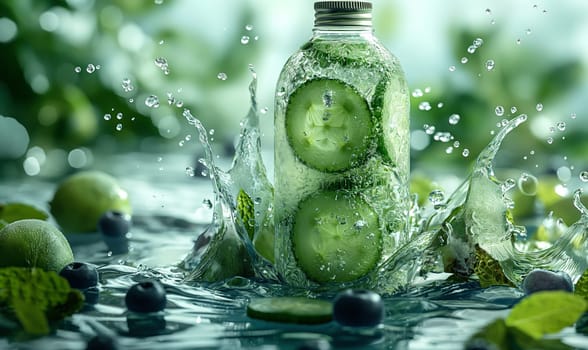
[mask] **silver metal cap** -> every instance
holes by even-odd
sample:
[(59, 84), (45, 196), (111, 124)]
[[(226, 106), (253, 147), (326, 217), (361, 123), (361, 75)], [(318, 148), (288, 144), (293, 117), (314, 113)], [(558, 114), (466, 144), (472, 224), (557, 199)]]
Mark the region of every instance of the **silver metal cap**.
[(371, 28), (372, 24), (372, 3), (367, 1), (317, 1), (314, 3), (315, 17), (314, 27), (344, 27), (367, 28)]

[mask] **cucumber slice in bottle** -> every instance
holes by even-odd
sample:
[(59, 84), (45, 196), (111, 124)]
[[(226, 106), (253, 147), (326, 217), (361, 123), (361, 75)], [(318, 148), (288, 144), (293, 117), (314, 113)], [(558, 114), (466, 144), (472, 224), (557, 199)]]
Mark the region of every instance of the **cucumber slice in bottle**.
[(250, 301), (247, 307), (247, 316), (254, 318), (269, 321), (304, 324), (317, 324), (330, 322), (332, 318), (333, 307), (331, 302), (323, 300), (300, 297), (268, 297), (266, 298), (257, 298)]
[(367, 101), (350, 86), (340, 80), (330, 79), (316, 79), (308, 82), (297, 88), (289, 98), (285, 119), (286, 134), (289, 142), (297, 158), (309, 167), (325, 172), (339, 172), (362, 164), (366, 159), (372, 144), (373, 125), (371, 112)]
[(294, 221), (292, 231), (292, 241), (293, 251), (299, 266), (309, 279), (320, 283), (353, 281), (363, 276), (375, 268), (382, 255), (382, 236), (377, 215), (369, 204), (363, 200), (361, 196), (344, 191), (324, 191), (312, 195), (300, 202), (298, 210), (294, 216)]

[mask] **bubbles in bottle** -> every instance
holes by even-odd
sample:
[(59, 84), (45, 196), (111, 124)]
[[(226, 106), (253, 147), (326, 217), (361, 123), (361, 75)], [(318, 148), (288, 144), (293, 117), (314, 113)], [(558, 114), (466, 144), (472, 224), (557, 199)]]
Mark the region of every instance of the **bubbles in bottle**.
[(249, 24), (248, 24), (245, 26), (245, 30), (250, 31), (253, 29), (253, 25)]
[(576, 119), (577, 117), (576, 113), (571, 113), (570, 116), (571, 119)]
[(507, 192), (508, 191), (516, 186), (516, 183), (514, 179), (510, 178), (507, 178), (501, 185), (501, 189), (503, 193)]
[(460, 61), (463, 65), (464, 64), (468, 62), (468, 58), (464, 56), (464, 58), (463, 56)]
[(541, 103), (537, 103), (536, 106), (536, 110), (540, 112), (541, 111), (543, 110), (543, 104)]
[(453, 114), (449, 116), (449, 124), (454, 125), (458, 124), (460, 120), (460, 115), (458, 114)]
[(110, 121), (112, 117), (110, 113), (106, 113), (103, 118), (108, 121), (109, 119)]
[(588, 171), (582, 171), (581, 173), (580, 171), (579, 177), (582, 182), (588, 182)]
[(535, 195), (537, 193), (538, 181), (536, 177), (530, 174), (526, 173), (522, 173), (517, 182), (518, 188), (522, 193), (526, 195), (531, 196)]
[(504, 107), (500, 105), (495, 107), (495, 114), (498, 116), (503, 116), (504, 114)]
[(558, 130), (561, 131), (565, 131), (566, 127), (566, 123), (562, 121), (561, 121), (556, 124)]
[(533, 31), (529, 28), (524, 32), (528, 35), (530, 35), (532, 32)]
[(514, 114), (515, 113), (517, 112), (517, 108), (516, 106), (512, 106), (510, 109), (510, 112)]
[(436, 129), (434, 125), (425, 124), (423, 127), (425, 131), (426, 134), (430, 135), (434, 134)]
[(412, 96), (416, 98), (421, 97), (424, 95), (422, 90), (418, 88), (416, 89), (412, 92)]
[(454, 70), (455, 72), (456, 68), (454, 65), (450, 65), (452, 66), (449, 66), (449, 71), (453, 72)]
[(445, 143), (450, 141), (453, 140), (453, 136), (448, 132), (438, 132), (436, 133), (435, 133), (434, 137), (433, 137), (435, 141), (439, 141)]
[(546, 141), (548, 144), (553, 144), (554, 140), (553, 137), (548, 137)]
[(219, 72), (217, 75), (217, 77), (218, 79), (223, 81), (227, 80), (228, 77), (226, 73), (222, 72)]
[(122, 120), (123, 118), (123, 113), (120, 112), (116, 114), (116, 118), (119, 120)]
[(86, 72), (91, 74), (96, 70), (96, 66), (95, 65), (90, 63), (91, 64), (88, 64), (86, 68)]
[(485, 67), (487, 71), (490, 71), (494, 69), (495, 67), (495, 61), (490, 59), (485, 62)]
[(145, 100), (145, 105), (150, 108), (157, 108), (161, 105), (160, 104), (158, 97), (154, 95), (149, 95)]
[(428, 101), (424, 101), (420, 103), (419, 104), (418, 106), (419, 110), (428, 111), (432, 109), (432, 108), (429, 102)]
[(123, 127), (124, 126), (120, 123), (119, 122), (116, 126), (116, 130), (119, 131), (121, 131)]
[(468, 157), (470, 154), (470, 153), (469, 149), (465, 148), (464, 148), (462, 152), (462, 156), (464, 157)]
[(187, 176), (194, 177), (195, 173), (194, 168), (189, 166), (187, 168), (186, 166), (185, 172)]
[(250, 39), (250, 37), (246, 35), (242, 36), (240, 41), (241, 43), (241, 44), (245, 45), (249, 43)]
[(82, 69), (80, 66), (76, 66), (74, 69), (74, 70), (76, 73), (80, 73)]

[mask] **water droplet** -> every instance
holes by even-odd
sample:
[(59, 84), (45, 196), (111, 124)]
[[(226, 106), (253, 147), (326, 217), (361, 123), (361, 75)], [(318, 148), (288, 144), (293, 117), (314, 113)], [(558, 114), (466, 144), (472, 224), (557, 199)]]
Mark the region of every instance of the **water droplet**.
[(504, 114), (504, 107), (500, 105), (495, 107), (495, 114), (498, 116), (503, 116)]
[(588, 182), (588, 171), (582, 171), (579, 175), (580, 180), (583, 182)]
[(217, 78), (220, 80), (225, 81), (228, 77), (226, 73), (222, 72), (221, 72), (217, 74)]
[(150, 108), (158, 108), (160, 104), (158, 97), (154, 95), (149, 95), (145, 100), (145, 105)]
[(474, 47), (478, 48), (482, 46), (484, 42), (482, 38), (477, 38), (472, 42), (474, 43), (472, 43)]
[(435, 206), (439, 205), (443, 203), (445, 199), (445, 195), (443, 191), (441, 190), (434, 190), (429, 193), (428, 200)]
[(544, 106), (543, 105), (542, 103), (537, 103), (536, 108), (536, 110), (540, 112), (541, 111), (542, 111)]
[(572, 177), (572, 172), (570, 168), (565, 166), (562, 166), (556, 170), (556, 174), (559, 180), (565, 183), (566, 182), (568, 182)]
[(245, 26), (245, 30), (250, 31), (253, 29), (253, 25), (249, 24), (248, 24)]
[(563, 131), (565, 131), (566, 127), (566, 123), (562, 121), (561, 121), (556, 124), (556, 125), (558, 129), (558, 130)]
[(456, 68), (454, 65), (450, 65), (452, 66), (449, 66), (449, 71), (453, 72), (454, 70), (455, 72)]
[(463, 65), (464, 64), (468, 62), (468, 58), (464, 56), (464, 58), (463, 56), (460, 61)]
[(168, 63), (166, 59), (162, 57), (159, 57), (154, 60), (155, 65), (159, 67), (164, 73), (166, 75), (170, 74), (169, 73), (169, 67)]
[(119, 122), (116, 126), (116, 130), (119, 131), (121, 131), (123, 127), (124, 126), (120, 123)]
[(416, 89), (412, 92), (412, 96), (416, 98), (421, 97), (424, 95), (422, 90), (418, 88)]
[(453, 114), (449, 116), (449, 124), (454, 125), (458, 124), (460, 120), (460, 115), (458, 114)]
[(119, 112), (120, 113), (117, 113), (116, 117), (118, 120), (122, 120), (123, 116), (123, 113)]
[(74, 69), (74, 70), (76, 73), (80, 73), (82, 69), (80, 66), (76, 66)]
[(462, 152), (462, 156), (464, 157), (468, 157), (470, 153), (469, 149), (465, 148), (464, 148)]
[(134, 90), (134, 85), (133, 87), (131, 80), (128, 78), (126, 78), (122, 80), (122, 87), (125, 92), (129, 92), (133, 90)]
[(91, 63), (87, 65), (86, 69), (87, 73), (93, 73), (96, 69), (96, 67), (92, 64)]
[(418, 106), (419, 110), (428, 111), (432, 108), (429, 102), (428, 101), (424, 101), (420, 103), (419, 104)]
[(510, 113), (514, 113), (513, 114), (517, 112), (517, 107), (513, 106), (514, 107), (511, 107), (510, 111), (512, 112)]
[(501, 189), (503, 193), (504, 193), (516, 186), (516, 182), (514, 179), (510, 178), (507, 178), (501, 185)]
[(526, 173), (522, 173), (518, 180), (517, 184), (519, 189), (522, 193), (526, 195), (531, 196), (535, 195), (537, 193), (538, 181), (536, 177), (530, 174)]
[(246, 35), (242, 36), (240, 41), (241, 43), (241, 44), (245, 45), (249, 43), (250, 39), (250, 37)]
[(485, 62), (485, 66), (486, 70), (490, 71), (494, 69), (495, 67), (495, 61), (493, 60), (488, 60)]
[(434, 134), (436, 129), (434, 125), (431, 125), (425, 124), (423, 127), (425, 131), (426, 134), (430, 135)]
[(105, 119), (103, 120), (111, 120), (112, 116), (110, 115), (112, 114), (106, 113), (103, 118)]

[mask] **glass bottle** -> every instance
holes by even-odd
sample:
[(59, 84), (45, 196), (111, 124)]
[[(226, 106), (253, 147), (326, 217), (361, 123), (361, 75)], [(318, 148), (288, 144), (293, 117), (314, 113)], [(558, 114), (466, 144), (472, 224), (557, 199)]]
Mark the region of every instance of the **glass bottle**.
[(366, 276), (377, 273), (378, 268), (402, 242), (408, 212), (409, 140), (409, 93), (403, 71), (397, 58), (387, 51), (374, 35), (372, 25), (372, 3), (364, 1), (318, 1), (314, 3), (315, 19), (312, 38), (287, 60), (278, 80), (275, 99), (274, 184), (275, 255), (278, 272), (286, 283), (301, 287), (310, 287), (328, 284), (360, 283)]

